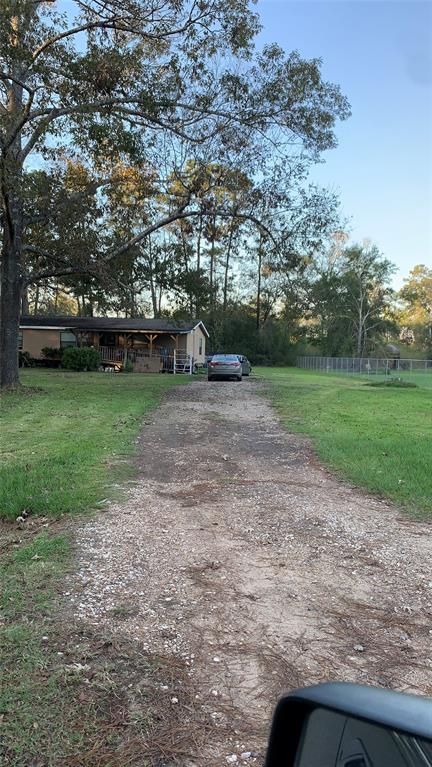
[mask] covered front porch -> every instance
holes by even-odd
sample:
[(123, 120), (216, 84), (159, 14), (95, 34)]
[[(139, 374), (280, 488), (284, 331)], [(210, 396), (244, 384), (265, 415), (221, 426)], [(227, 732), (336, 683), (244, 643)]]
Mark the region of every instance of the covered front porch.
[(140, 331), (125, 333), (115, 331), (111, 332), (103, 331), (89, 331), (83, 335), (83, 343), (87, 345), (91, 345), (102, 350), (111, 349), (122, 350), (126, 349), (132, 353), (146, 352), (150, 355), (155, 354), (173, 354), (174, 350), (178, 352), (186, 352), (187, 348), (187, 337), (185, 333), (172, 333), (157, 331), (148, 332)]
[(116, 346), (95, 345), (101, 356), (102, 367), (107, 370), (121, 371), (132, 364), (135, 372), (193, 373), (193, 357), (185, 351), (179, 350), (174, 346), (170, 348), (148, 344), (150, 345), (134, 346), (130, 345)]
[(111, 332), (92, 332), (92, 338), (86, 341), (99, 350), (103, 367), (107, 369), (122, 370), (130, 363), (136, 372), (163, 372), (178, 373), (182, 372), (193, 373), (193, 361), (191, 357), (186, 351), (186, 336), (182, 334), (155, 332), (133, 332), (129, 333)]

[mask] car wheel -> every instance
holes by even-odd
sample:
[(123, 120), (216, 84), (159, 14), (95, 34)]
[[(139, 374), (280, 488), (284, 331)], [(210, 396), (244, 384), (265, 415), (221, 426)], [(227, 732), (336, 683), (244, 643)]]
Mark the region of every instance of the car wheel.
[(208, 380), (209, 382), (213, 380), (211, 376), (208, 376)]
[(242, 381), (242, 377), (240, 376), (238, 377), (237, 378), (237, 382), (241, 382)]

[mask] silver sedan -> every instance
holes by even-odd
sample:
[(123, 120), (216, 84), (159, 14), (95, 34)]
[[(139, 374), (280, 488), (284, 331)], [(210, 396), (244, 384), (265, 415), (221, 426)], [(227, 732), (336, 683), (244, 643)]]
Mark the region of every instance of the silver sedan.
[(238, 381), (242, 381), (242, 365), (237, 355), (231, 354), (218, 354), (220, 355), (215, 355), (208, 361), (208, 380), (210, 381), (217, 378), (227, 378), (234, 377)]

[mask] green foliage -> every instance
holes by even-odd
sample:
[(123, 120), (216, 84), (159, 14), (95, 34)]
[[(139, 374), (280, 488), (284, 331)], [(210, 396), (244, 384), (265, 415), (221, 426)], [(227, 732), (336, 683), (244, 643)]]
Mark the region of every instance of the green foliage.
[(365, 388), (363, 379), (343, 377), (293, 369), (263, 369), (259, 372), (268, 382), (270, 395), (287, 428), (310, 434), (318, 453), (325, 463), (350, 481), (382, 496), (386, 496), (401, 504), (410, 512), (417, 515), (432, 515), (432, 443), (430, 436), (432, 425), (432, 375), (418, 376), (419, 388), (403, 391), (388, 386), (383, 389)]
[(122, 372), (127, 373), (132, 373), (134, 369), (134, 367), (133, 363), (129, 360), (127, 360), (125, 365), (123, 367)]
[(403, 303), (399, 315), (399, 319), (404, 331), (411, 331), (414, 344), (424, 352), (432, 357), (432, 269), (428, 268), (424, 264), (419, 264), (412, 269), (409, 275), (404, 281), (404, 285), (398, 295)]
[(89, 347), (68, 347), (63, 351), (61, 363), (63, 368), (69, 370), (85, 372), (88, 371), (94, 371), (98, 369), (101, 363), (101, 356), (99, 350)]
[(337, 238), (323, 257), (312, 262), (310, 278), (303, 285), (308, 301), (306, 316), (309, 320), (309, 337), (318, 347), (324, 356), (363, 356), (372, 352), (377, 343), (381, 341), (386, 333), (395, 329), (395, 324), (391, 316), (390, 307), (392, 296), (390, 281), (395, 268), (391, 262), (384, 258), (374, 245), (342, 247)]
[(9, 393), (3, 397), (0, 430), (2, 437), (2, 449), (0, 471), (0, 515), (14, 520), (24, 509), (36, 514), (56, 516), (63, 514), (86, 511), (106, 496), (112, 483), (122, 477), (125, 471), (125, 464), (119, 459), (130, 451), (144, 415), (159, 402), (161, 396), (167, 388), (187, 382), (188, 376), (138, 375), (125, 376), (94, 373), (75, 374), (59, 370), (31, 369), (22, 373), (23, 383), (38, 392), (30, 394), (24, 389)]
[(31, 357), (29, 352), (20, 350), (19, 353), (19, 366), (22, 367), (33, 367), (34, 365), (34, 361)]
[(62, 349), (58, 348), (50, 347), (43, 347), (41, 350), (43, 356), (48, 359), (59, 360), (62, 356)]
[(277, 365), (295, 365), (297, 356), (306, 354), (306, 340), (299, 335), (296, 328), (289, 322), (282, 318), (269, 317), (258, 329), (256, 320), (249, 307), (239, 306), (236, 311), (232, 309), (226, 318), (203, 317), (210, 334), (210, 338), (207, 347), (209, 352), (241, 353), (246, 355), (254, 365), (272, 366)]

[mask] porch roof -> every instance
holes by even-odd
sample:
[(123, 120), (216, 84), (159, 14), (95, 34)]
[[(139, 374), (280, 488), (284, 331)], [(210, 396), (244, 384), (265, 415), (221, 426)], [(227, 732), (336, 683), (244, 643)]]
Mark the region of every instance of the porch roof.
[(142, 332), (178, 334), (187, 334), (193, 331), (196, 327), (200, 326), (204, 334), (209, 337), (208, 332), (203, 322), (197, 319), (186, 323), (177, 323), (173, 320), (163, 319), (92, 317), (78, 317), (56, 316), (52, 317), (36, 316), (22, 316), (19, 327), (24, 328), (55, 329), (110, 332)]

